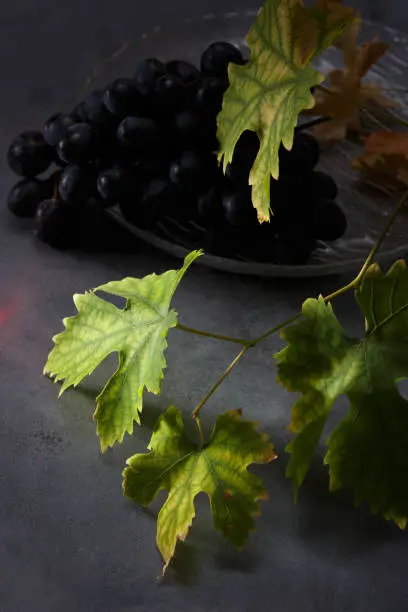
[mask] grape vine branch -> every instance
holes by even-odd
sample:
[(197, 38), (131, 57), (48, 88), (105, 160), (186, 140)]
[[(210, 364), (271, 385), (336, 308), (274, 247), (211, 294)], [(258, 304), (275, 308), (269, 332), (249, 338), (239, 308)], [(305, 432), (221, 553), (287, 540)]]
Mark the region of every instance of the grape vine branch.
[[(179, 325), (180, 329), (205, 336), (231, 341), (238, 342), (245, 345), (237, 354), (223, 373), (195, 408), (193, 412), (193, 418), (197, 420), (200, 411), (250, 348), (255, 346), (270, 336), (278, 332), (287, 326), (299, 319), (302, 315), (300, 313), (283, 321), (253, 340), (236, 340), (189, 329)], [(323, 298), (323, 302), (329, 302), (335, 298), (344, 294), (351, 290), (358, 288), (362, 281), (366, 272), (373, 261), (383, 242), (390, 230), (398, 214), (401, 210), (408, 197), (408, 191), (402, 195), (381, 234), (368, 255), (361, 269), (354, 279), (349, 283)]]
[[(187, 437), (181, 411), (173, 405), (161, 414), (155, 426), (146, 452), (129, 457), (123, 473), (124, 495), (147, 507), (162, 489), (168, 494), (157, 518), (157, 545), (167, 568), (176, 551), (177, 542), (186, 538), (195, 515), (194, 498), (201, 491), (208, 494), (215, 527), (238, 548), (242, 547), (259, 513), (258, 501), (268, 497), (261, 480), (246, 469), (253, 463), (264, 464), (276, 459), (275, 449), (256, 424), (245, 419), (238, 409), (219, 415), (207, 440), (199, 417), (202, 409), (248, 351), (279, 331), (286, 345), (275, 357), (278, 371), (277, 382), (290, 392), (301, 393), (294, 404), (289, 429), (296, 435), (285, 450), (291, 455), (286, 474), (292, 481), (295, 497), (306, 475), (330, 411), (337, 396), (344, 393), (350, 402), (349, 413), (327, 440), (328, 451), (323, 462), (329, 465), (331, 491), (346, 485), (353, 490), (356, 504), (367, 499), (372, 510), (404, 527), (408, 518), (408, 402), (400, 396), (395, 382), (408, 376), (408, 363), (403, 339), (408, 337), (408, 269), (403, 261), (397, 261), (384, 276), (375, 262), (376, 255), (408, 198), (408, 190), (400, 197), (383, 230), (354, 280), (328, 295), (306, 300), (300, 312), (250, 340), (191, 328), (179, 322), (177, 313), (171, 308), (171, 300), (187, 269), (202, 252), (190, 252), (180, 270), (110, 282), (86, 293), (73, 296), (78, 315), (64, 319), (65, 330), (53, 338), (54, 345), (43, 371), (62, 383), (61, 391), (78, 385), (111, 353), (119, 353), (119, 365), (97, 398), (95, 418), (102, 451), (123, 440), (141, 420), (144, 389), (159, 395), (166, 365), (167, 334), (171, 329), (240, 346), (238, 353), (190, 414), (199, 430), (199, 445)], [(313, 107), (312, 87), (325, 94), (344, 95), (319, 84), (325, 78), (309, 65), (313, 59), (357, 23), (354, 12), (338, 3), (316, 3), (315, 7), (304, 8), (301, 1), (267, 0), (247, 38), (253, 56), (246, 66), (229, 65), (229, 85), (218, 121), (221, 160), (230, 161), (238, 138), (247, 128), (258, 133), (262, 146), (249, 178), (254, 203), (260, 221), (268, 221), (270, 210), (267, 195), (271, 174), (277, 179), (279, 146), (290, 149), (295, 131), (323, 126), (332, 119), (325, 115), (296, 127), (299, 114)], [(352, 290), (365, 320), (366, 332), (361, 340), (348, 337), (333, 312), (331, 301)], [(96, 294), (100, 292), (125, 298), (126, 306), (121, 310)], [(383, 107), (379, 111), (405, 128), (407, 123)], [(385, 457), (377, 451), (380, 436), (384, 447), (399, 450)], [(272, 69), (263, 69), (266, 57)], [(371, 112), (368, 104), (357, 108)], [(259, 33), (268, 32), (271, 40)]]

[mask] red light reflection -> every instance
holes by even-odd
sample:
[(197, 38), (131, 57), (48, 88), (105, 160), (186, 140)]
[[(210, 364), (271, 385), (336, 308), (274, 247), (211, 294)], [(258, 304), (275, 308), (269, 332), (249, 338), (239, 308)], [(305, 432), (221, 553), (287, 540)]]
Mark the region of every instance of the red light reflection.
[(14, 301), (3, 307), (0, 307), (0, 327), (6, 324), (8, 320), (12, 318), (18, 309), (18, 305), (17, 301)]

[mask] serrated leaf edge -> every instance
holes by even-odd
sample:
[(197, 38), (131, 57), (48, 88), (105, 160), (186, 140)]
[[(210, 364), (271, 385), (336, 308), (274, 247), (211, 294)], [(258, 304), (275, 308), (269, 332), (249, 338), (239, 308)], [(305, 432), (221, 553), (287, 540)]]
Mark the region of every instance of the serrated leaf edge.
[[(278, 458), (278, 456), (268, 434), (258, 430), (259, 424), (257, 421), (244, 421), (255, 430), (261, 441), (267, 445), (262, 461), (254, 461), (242, 462), (243, 469), (247, 469), (251, 465), (261, 465), (270, 463)], [(170, 556), (166, 559), (163, 554), (156, 535), (156, 545), (165, 563), (161, 574), (165, 574), (175, 555), (177, 547), (177, 543), (186, 539), (196, 516), (195, 506), (194, 501), (197, 494), (193, 497), (193, 513), (191, 517), (191, 521), (182, 533), (176, 535), (176, 540)], [(210, 444), (219, 419), (226, 416), (230, 416), (238, 420), (243, 419), (242, 410), (239, 409), (235, 410), (231, 410), (219, 415), (214, 425), (207, 445)], [(128, 470), (132, 469), (130, 466), (133, 458), (140, 456), (144, 456), (150, 453), (138, 453), (126, 459), (126, 466), (122, 472), (122, 488), (125, 496), (125, 480)], [(267, 491), (259, 477), (252, 473), (250, 474), (261, 483), (263, 491), (254, 496), (254, 502), (269, 500)], [(238, 550), (242, 550), (250, 533), (256, 531), (256, 525), (254, 521), (253, 526), (249, 528), (242, 546), (235, 546)], [(259, 504), (256, 504), (257, 508), (252, 512), (250, 516), (257, 517), (261, 515), (261, 509)], [(172, 405), (166, 410), (175, 410), (181, 418), (184, 427), (185, 423), (181, 411)], [(194, 454), (205, 452), (205, 446), (201, 447), (197, 444)], [(161, 417), (159, 417), (153, 430), (152, 435), (157, 431)], [(147, 447), (149, 452), (154, 452), (150, 441)], [(212, 495), (206, 494), (209, 502), (211, 508)], [(159, 512), (159, 516), (165, 506), (167, 497)], [(214, 527), (226, 537), (221, 530), (214, 523)], [(184, 460), (191, 456), (191, 453), (182, 458)], [(146, 507), (151, 504), (140, 504)], [(166, 491), (168, 494), (168, 489), (161, 489)]]

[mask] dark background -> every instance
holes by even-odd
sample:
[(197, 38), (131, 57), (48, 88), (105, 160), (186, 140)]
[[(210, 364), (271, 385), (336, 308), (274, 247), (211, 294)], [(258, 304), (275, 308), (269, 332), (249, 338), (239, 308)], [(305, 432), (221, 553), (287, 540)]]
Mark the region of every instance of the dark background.
[[(149, 428), (141, 427), (121, 446), (101, 457), (92, 420), (95, 390), (109, 370), (109, 364), (79, 391), (69, 392), (58, 402), (58, 389), (40, 375), (54, 334), (61, 329), (61, 317), (73, 313), (72, 294), (128, 274), (141, 275), (176, 265), (175, 261), (157, 252), (145, 250), (138, 256), (105, 256), (57, 253), (36, 242), (29, 231), (9, 217), (3, 205), (0, 214), (0, 308), (9, 313), (0, 330), (0, 612), (174, 612), (268, 611), (291, 612), (404, 612), (407, 608), (408, 587), (406, 573), (408, 546), (406, 534), (379, 518), (370, 516), (366, 508), (355, 510), (349, 493), (328, 494), (326, 472), (318, 456), (295, 508), (284, 473), (285, 459), (261, 470), (271, 499), (262, 505), (263, 515), (242, 554), (235, 551), (213, 530), (205, 498), (197, 500), (198, 515), (187, 543), (179, 548), (176, 563), (163, 582), (157, 579), (162, 565), (155, 547), (155, 516), (122, 499), (120, 475), (126, 457), (145, 448)], [(72, 98), (93, 68), (125, 41), (157, 25), (192, 15), (237, 9), (236, 2), (174, 0), (170, 2), (117, 0), (109, 2), (82, 0), (16, 0), (0, 3), (1, 152), (15, 133), (38, 125)], [(345, 279), (325, 279), (301, 282), (262, 280), (229, 276), (198, 268), (186, 278), (175, 299), (185, 324), (236, 335), (252, 337), (297, 311), (300, 301), (309, 295), (333, 290)], [(204, 425), (209, 428), (216, 412), (242, 406), (245, 414), (258, 419), (281, 453), (288, 438), (285, 429), (292, 398), (275, 386), (270, 354), (281, 345), (276, 337), (252, 353), (203, 412)], [(232, 348), (173, 332), (167, 357), (169, 366), (161, 398), (147, 398), (147, 425), (151, 425), (159, 410), (173, 402), (187, 410), (196, 403), (232, 357)], [(384, 1), (358, 2), (366, 17), (408, 30), (408, 6), (400, 0)], [(338, 315), (351, 333), (361, 333), (363, 325), (349, 297), (339, 302)], [(13, 179), (2, 161), (0, 172), (0, 197), (3, 202)], [(346, 403), (337, 402), (335, 419), (344, 414)]]
[[(66, 96), (79, 88), (91, 71), (103, 57), (107, 57), (124, 42), (155, 26), (178, 20), (183, 17), (196, 16), (206, 13), (237, 10), (241, 7), (257, 7), (260, 3), (250, 0), (246, 3), (234, 0), (213, 1), (207, 0), (175, 0), (171, 2), (118, 0), (103, 2), (95, 0), (71, 0), (67, 3), (56, 0), (15, 0), (11, 2), (2, 2), (0, 6), (0, 63), (2, 79), (2, 92), (0, 110), (6, 135), (11, 136), (13, 130), (38, 117), (42, 119), (48, 110), (53, 111), (66, 101)], [(408, 29), (408, 4), (399, 0), (360, 0), (352, 4), (362, 10), (365, 18), (403, 29)]]

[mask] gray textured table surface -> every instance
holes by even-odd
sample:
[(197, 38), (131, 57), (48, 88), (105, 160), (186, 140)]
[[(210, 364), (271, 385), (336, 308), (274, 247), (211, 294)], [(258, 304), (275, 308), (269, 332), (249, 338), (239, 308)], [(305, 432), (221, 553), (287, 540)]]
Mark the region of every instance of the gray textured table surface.
[[(295, 508), (289, 483), (284, 480), (285, 458), (259, 471), (267, 484), (270, 500), (262, 505), (263, 514), (243, 553), (236, 553), (213, 529), (205, 500), (198, 499), (198, 515), (187, 544), (180, 548), (175, 568), (161, 584), (156, 580), (162, 565), (155, 547), (155, 517), (122, 499), (120, 474), (126, 457), (145, 448), (148, 432), (142, 427), (120, 447), (101, 457), (92, 421), (93, 401), (90, 393), (101, 383), (103, 371), (78, 392), (69, 392), (58, 403), (57, 388), (41, 375), (52, 335), (61, 328), (61, 318), (73, 312), (72, 294), (122, 276), (163, 271), (177, 262), (147, 249), (140, 255), (107, 256), (56, 253), (35, 241), (28, 230), (8, 216), (3, 205), (0, 214), (0, 312), (7, 313), (0, 328), (0, 612), (72, 612), (223, 611), (278, 610), (282, 612), (401, 612), (407, 609), (408, 584), (406, 579), (407, 535), (388, 523), (352, 506), (349, 493), (334, 495), (327, 493), (327, 474), (318, 456)], [(1, 133), (0, 150), (4, 151), (9, 138), (22, 129), (36, 126), (71, 97), (94, 65), (123, 41), (161, 21), (218, 9), (218, 3), (202, 0), (193, 3), (153, 1), (145, 4), (123, 0), (106, 3), (79, 0), (63, 3), (50, 0), (18, 0), (0, 5), (0, 56), (2, 84), (0, 99)], [(340, 279), (297, 282), (260, 280), (225, 275), (198, 268), (187, 276), (174, 301), (184, 324), (237, 335), (253, 336), (294, 312), (304, 297), (336, 288)], [(217, 411), (237, 407), (259, 421), (280, 452), (284, 449), (291, 397), (275, 386), (271, 354), (280, 344), (276, 337), (253, 351), (202, 413), (205, 425), (209, 427)], [(171, 402), (187, 411), (202, 396), (232, 355), (233, 348), (172, 331), (169, 340), (168, 369), (160, 399), (147, 398), (148, 421)], [(398, 0), (386, 3), (372, 2), (364, 14), (374, 19), (384, 18), (380, 7), (387, 5), (387, 22), (408, 28), (408, 11), (400, 15)], [(338, 315), (352, 333), (362, 333), (362, 323), (349, 297), (338, 302)], [(3, 164), (0, 171), (0, 196), (3, 201), (13, 179)], [(346, 403), (338, 402), (334, 419), (345, 413)], [(222, 8), (235, 6), (230, 0)]]

